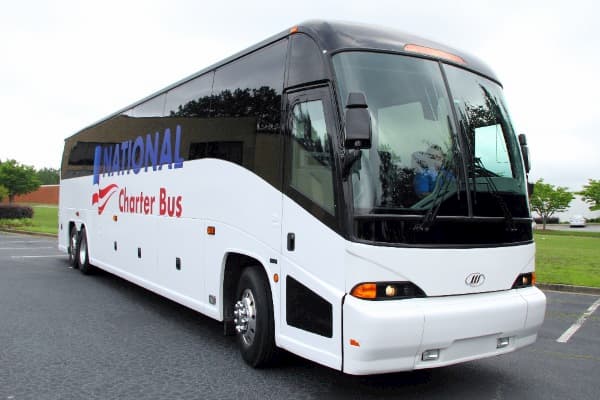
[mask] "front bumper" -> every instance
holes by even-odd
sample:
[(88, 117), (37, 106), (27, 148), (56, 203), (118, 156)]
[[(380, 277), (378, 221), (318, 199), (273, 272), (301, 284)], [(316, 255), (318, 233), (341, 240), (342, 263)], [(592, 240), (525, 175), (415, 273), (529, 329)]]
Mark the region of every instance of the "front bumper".
[[(344, 372), (355, 375), (393, 372), (438, 367), (507, 353), (535, 342), (544, 318), (546, 302), (545, 295), (537, 288), (531, 287), (499, 292), (430, 298), (400, 300), (368, 301), (346, 295), (343, 307), (343, 348), (344, 352), (343, 367)], [(432, 361), (421, 361), (423, 351), (439, 349), (439, 359)], [(509, 346), (498, 349), (496, 339), (509, 337)]]

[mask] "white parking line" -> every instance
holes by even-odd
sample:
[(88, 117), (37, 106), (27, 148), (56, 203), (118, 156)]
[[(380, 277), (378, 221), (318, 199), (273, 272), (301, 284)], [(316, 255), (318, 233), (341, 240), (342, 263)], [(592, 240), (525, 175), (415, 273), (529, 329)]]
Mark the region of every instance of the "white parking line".
[(2, 240), (1, 243), (6, 244), (21, 244), (26, 243), (24, 244), (37, 243), (47, 243), (50, 241), (46, 240)]
[(43, 255), (25, 256), (11, 256), (12, 259), (18, 259), (37, 258), (52, 258), (65, 257), (67, 256), (63, 254), (59, 254), (57, 255)]
[(570, 338), (582, 327), (585, 322), (595, 311), (600, 305), (600, 297), (586, 310), (580, 318), (559, 337), (556, 341), (559, 343), (567, 343)]
[(28, 250), (47, 249), (53, 249), (56, 247), (49, 246), (47, 247), (6, 247), (0, 247), (0, 250)]

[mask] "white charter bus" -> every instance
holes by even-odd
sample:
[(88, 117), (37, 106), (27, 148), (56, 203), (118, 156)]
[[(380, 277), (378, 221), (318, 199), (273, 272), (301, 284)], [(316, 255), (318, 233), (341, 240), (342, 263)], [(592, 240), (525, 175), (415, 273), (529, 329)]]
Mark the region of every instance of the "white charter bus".
[(529, 167), (526, 138), (514, 134), (498, 78), (486, 65), (468, 54), (401, 32), (362, 25), (311, 21), (272, 37), (101, 120), (66, 139), (61, 169), (59, 246), (85, 275), (99, 267), (224, 323), (226, 334), (237, 334), (242, 358), (253, 367), (271, 363), (280, 348), (321, 364), (351, 374), (369, 374), (437, 367), (507, 353), (534, 343), (545, 313), (545, 295), (535, 287), (534, 246), (526, 177)]

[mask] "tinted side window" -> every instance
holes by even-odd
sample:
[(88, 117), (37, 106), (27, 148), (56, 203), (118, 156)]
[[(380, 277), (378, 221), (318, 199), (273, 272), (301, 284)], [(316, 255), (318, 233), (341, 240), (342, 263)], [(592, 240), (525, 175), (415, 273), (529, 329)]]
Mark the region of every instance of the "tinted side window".
[(165, 115), (169, 117), (184, 117), (205, 118), (209, 117), (210, 111), (210, 99), (214, 74), (213, 71), (203, 75), (185, 83), (169, 91), (166, 97)]
[(289, 64), (289, 72), (286, 87), (290, 87), (317, 81), (324, 80), (328, 78), (322, 54), (315, 42), (311, 38), (304, 34), (293, 34), (291, 40), (291, 48)]
[[(282, 40), (257, 51), (218, 69), (215, 74), (211, 106), (214, 128), (217, 136), (211, 141), (221, 143), (213, 146), (232, 149), (236, 146), (242, 146), (242, 165), (257, 174), (276, 187), (281, 187), (281, 139), (280, 135), (281, 111), (281, 96), (283, 88), (284, 69), (287, 46), (287, 40)], [(222, 153), (229, 154), (236, 154), (231, 150)]]
[(61, 170), (61, 175), (63, 179), (92, 175), (97, 145), (102, 147), (100, 173), (110, 171), (113, 165), (125, 170), (132, 169), (134, 165), (139, 164), (139, 151), (132, 155), (132, 151), (136, 138), (140, 137), (144, 139), (149, 134), (153, 135), (157, 131), (161, 136), (167, 128), (174, 132), (176, 127), (167, 125), (162, 117), (132, 117), (129, 111), (88, 128), (87, 128), (65, 141), (65, 145)]
[[(139, 164), (143, 161), (129, 154), (127, 148), (132, 148), (132, 142), (141, 137), (146, 147), (168, 133), (180, 133), (179, 155), (185, 160), (204, 158), (219, 158), (241, 165), (257, 174), (277, 188), (281, 188), (281, 141), (280, 130), (281, 106), (287, 38), (221, 67), (215, 72), (209, 72), (153, 98), (126, 112), (80, 132), (66, 141), (62, 165), (62, 179), (92, 174), (95, 145), (77, 145), (79, 141), (103, 146), (100, 172), (111, 172), (110, 160), (115, 159), (116, 145), (119, 144), (119, 154), (126, 156), (125, 162), (121, 156), (119, 164), (125, 169)], [(114, 146), (112, 157), (110, 149), (103, 149), (109, 145)], [(69, 158), (78, 159), (75, 163), (69, 163)], [(142, 168), (148, 163), (144, 160)]]
[(293, 109), (291, 131), (292, 135), (291, 174), (290, 185), (305, 196), (332, 215), (335, 215), (333, 177), (332, 169), (333, 165), (331, 142), (327, 131), (325, 117), (322, 102), (318, 100), (296, 104)]
[(210, 157), (215, 158), (221, 158), (240, 163), (237, 159), (228, 157), (228, 153), (216, 150), (211, 145), (219, 140), (219, 132), (216, 125), (209, 119), (211, 114), (210, 109), (212, 88), (214, 73), (210, 72), (183, 84), (167, 92), (166, 109), (165, 113), (170, 125), (177, 125), (181, 127), (181, 154), (184, 160), (191, 160)]
[(162, 94), (150, 99), (143, 103), (133, 108), (131, 115), (136, 118), (153, 117), (162, 117), (164, 114), (165, 98), (165, 94)]
[(68, 166), (89, 166), (93, 165), (94, 161), (94, 157), (95, 149), (97, 145), (102, 144), (97, 142), (76, 142), (69, 155), (68, 160)]
[(275, 133), (279, 132), (280, 117), (281, 95), (283, 87), (284, 65), (287, 41), (280, 41), (231, 63), (224, 66), (216, 71), (213, 89), (213, 100), (212, 109), (215, 117), (220, 118), (243, 117), (251, 117), (256, 119), (256, 131), (263, 133)]
[(88, 175), (92, 174), (96, 146), (102, 143), (95, 142), (75, 140), (71, 139), (66, 141), (64, 151), (61, 169), (61, 179), (71, 178)]

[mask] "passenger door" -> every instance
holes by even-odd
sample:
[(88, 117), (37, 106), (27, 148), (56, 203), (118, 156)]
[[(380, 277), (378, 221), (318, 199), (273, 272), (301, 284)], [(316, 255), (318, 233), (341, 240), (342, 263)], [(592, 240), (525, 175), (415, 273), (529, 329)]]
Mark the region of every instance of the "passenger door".
[(284, 184), (282, 234), (282, 248), (281, 327), (280, 346), (332, 368), (341, 368), (341, 303), (343, 295), (344, 274), (342, 269), (344, 250), (342, 237), (337, 233), (338, 217), (336, 196), (334, 151), (335, 137), (329, 88), (325, 87), (287, 94), (287, 124), (284, 149)]

